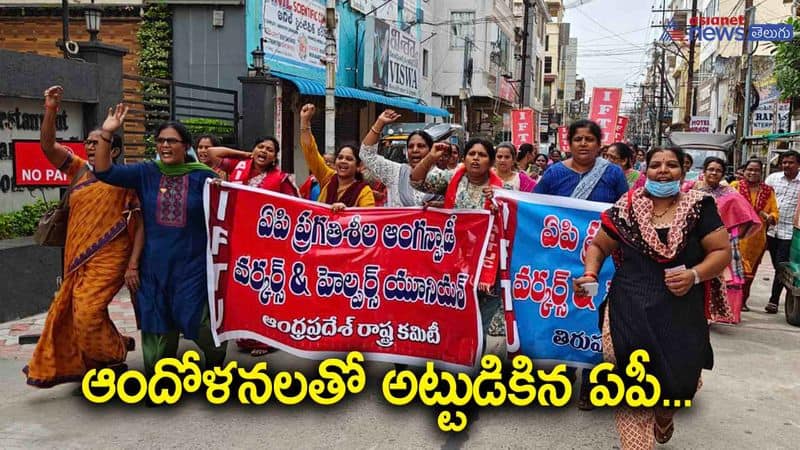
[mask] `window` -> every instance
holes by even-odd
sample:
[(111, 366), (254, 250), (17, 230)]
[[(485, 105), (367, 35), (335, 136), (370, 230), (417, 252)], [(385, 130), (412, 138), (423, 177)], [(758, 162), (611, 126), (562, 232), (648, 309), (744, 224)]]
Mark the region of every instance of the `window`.
[(428, 70), (429, 72), (429, 52), (427, 49), (423, 49), (422, 58), (422, 75), (423, 77), (427, 77), (429, 75)]
[(458, 48), (463, 47), (466, 39), (468, 39), (474, 42), (474, 27), (475, 13), (471, 11), (467, 12), (451, 12), (450, 21), (450, 48)]
[(510, 39), (498, 28), (498, 32), (496, 44), (497, 54), (497, 58), (496, 63), (504, 72), (508, 71), (510, 56)]
[(545, 50), (546, 52), (549, 51), (549, 40), (550, 36), (548, 35), (546, 35), (545, 38)]
[(545, 59), (544, 67), (544, 71), (547, 75), (548, 74), (552, 73), (552, 57), (550, 56), (546, 56)]

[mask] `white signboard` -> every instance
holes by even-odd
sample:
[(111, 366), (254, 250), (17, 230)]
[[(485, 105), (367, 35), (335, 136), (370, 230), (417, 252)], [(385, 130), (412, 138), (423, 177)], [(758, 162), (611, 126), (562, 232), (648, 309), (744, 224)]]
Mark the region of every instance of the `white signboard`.
[[(27, 188), (14, 188), (15, 183), (11, 151), (11, 141), (19, 139), (39, 139), (44, 110), (42, 100), (25, 99), (0, 96), (0, 213), (15, 211), (21, 209), (24, 205), (32, 203), (42, 195), (32, 196)], [(64, 102), (58, 114), (56, 121), (56, 137), (60, 140), (79, 140), (83, 138), (83, 116), (80, 104)], [(44, 189), (47, 200), (58, 200), (58, 190), (51, 188)], [(38, 188), (31, 192), (39, 192)]]
[(265, 58), (268, 64), (273, 60), (305, 69), (324, 69), (324, 64), (321, 60), (325, 55), (326, 32), (325, 19), (325, 0), (263, 0), (263, 33)]
[(370, 16), (367, 20), (364, 40), (366, 44), (364, 54), (364, 66), (362, 83), (363, 87), (385, 91), (417, 98), (419, 92), (420, 62), (419, 42), (415, 35), (409, 32), (405, 32), (394, 26)]
[(691, 119), (689, 129), (690, 132), (706, 133), (710, 133), (710, 120), (709, 116), (691, 116)]
[(752, 126), (751, 135), (763, 135), (777, 132), (782, 129), (787, 132), (787, 126), (790, 108), (789, 102), (767, 102), (759, 105), (752, 115)]

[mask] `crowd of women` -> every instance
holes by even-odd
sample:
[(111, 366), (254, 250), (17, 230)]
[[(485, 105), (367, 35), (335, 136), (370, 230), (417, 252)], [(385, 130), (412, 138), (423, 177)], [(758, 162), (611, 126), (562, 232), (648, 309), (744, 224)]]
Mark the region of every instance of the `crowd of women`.
[[(376, 197), (386, 206), (401, 207), (430, 205), (462, 209), (493, 209), (494, 189), (510, 189), (614, 204), (602, 216), (602, 228), (585, 256), (585, 273), (573, 281), (578, 294), (586, 283), (595, 282), (602, 262), (611, 255), (617, 269), (598, 321), (602, 329), (605, 359), (625, 361), (636, 348), (650, 352), (652, 371), (661, 382), (665, 398), (691, 399), (700, 386), (700, 371), (713, 365), (708, 320), (732, 321), (731, 307), (745, 310), (751, 282), (764, 251), (766, 226), (777, 221), (774, 191), (760, 181), (764, 167), (756, 160), (746, 162), (743, 179), (729, 185), (722, 180), (727, 162), (712, 158), (705, 161), (702, 181), (686, 184), (687, 154), (676, 148), (655, 148), (646, 153), (620, 142), (601, 149), (601, 130), (593, 121), (578, 121), (569, 126), (569, 156), (552, 149), (548, 155), (538, 154), (531, 145), (498, 144), (479, 138), (470, 139), (462, 148), (446, 142), (434, 142), (424, 130), (408, 135), (405, 164), (382, 157), (377, 147), (384, 127), (400, 118), (393, 110), (382, 111), (359, 145), (343, 144), (331, 155), (321, 156), (310, 127), (316, 108), (309, 104), (300, 109), (300, 147), (312, 175), (300, 190), (279, 167), (280, 143), (273, 137), (258, 138), (249, 152), (222, 147), (214, 136), (200, 136), (195, 142), (180, 122), (164, 122), (154, 135), (158, 160), (126, 165), (112, 163), (119, 150), (116, 137), (128, 110), (123, 104), (111, 110), (102, 126), (88, 134), (86, 162), (55, 142), (55, 117), (63, 92), (59, 86), (46, 90), (41, 146), (50, 163), (78, 182), (71, 188), (69, 225), (65, 254), (65, 278), (51, 306), (43, 335), (26, 370), (28, 384), (43, 387), (80, 379), (90, 368), (108, 367), (124, 371), (127, 352), (134, 348), (134, 340), (119, 333), (110, 318), (106, 306), (125, 283), (133, 294), (146, 372), (152, 373), (158, 359), (176, 355), (180, 333), (199, 344), (208, 367), (224, 363), (226, 347), (216, 347), (211, 337), (206, 286), (206, 237), (202, 192), (207, 179), (221, 179), (330, 204), (331, 210), (376, 206)], [(655, 441), (666, 442), (673, 432), (672, 409), (634, 410), (619, 408), (615, 417), (624, 448), (652, 448)], [(485, 333), (505, 334), (498, 283), (479, 283), (479, 304)], [(255, 341), (238, 341), (239, 346), (259, 356), (271, 349)], [(741, 301), (732, 305), (725, 296), (726, 284), (730, 292), (739, 290)], [(579, 406), (589, 409), (588, 390), (581, 389)]]

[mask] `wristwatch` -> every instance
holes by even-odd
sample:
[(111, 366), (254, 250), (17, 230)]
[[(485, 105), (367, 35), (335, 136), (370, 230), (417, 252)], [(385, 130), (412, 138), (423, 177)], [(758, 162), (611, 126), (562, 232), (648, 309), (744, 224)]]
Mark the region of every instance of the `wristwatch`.
[(696, 285), (702, 282), (699, 275), (696, 269), (692, 268), (691, 270), (694, 275), (694, 284)]

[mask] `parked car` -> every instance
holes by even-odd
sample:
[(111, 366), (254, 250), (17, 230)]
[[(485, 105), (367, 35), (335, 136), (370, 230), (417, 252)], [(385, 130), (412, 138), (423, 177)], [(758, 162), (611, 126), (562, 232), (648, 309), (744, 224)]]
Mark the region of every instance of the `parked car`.
[[(678, 147), (682, 149), (693, 158), (693, 164), (686, 176), (686, 180), (696, 180), (702, 172), (702, 166), (707, 157), (718, 157), (729, 163), (731, 162), (733, 153), (733, 147), (736, 140), (734, 135), (718, 133), (673, 132), (667, 136), (669, 146)], [(732, 175), (735, 169), (729, 164), (727, 175)]]
[(435, 143), (446, 139), (450, 142), (456, 144), (463, 151), (466, 140), (465, 133), (461, 125), (446, 123), (397, 123), (385, 127), (380, 140), (379, 154), (393, 161), (403, 163), (407, 163), (406, 152), (406, 143), (409, 134), (417, 130), (425, 130), (433, 139)]

